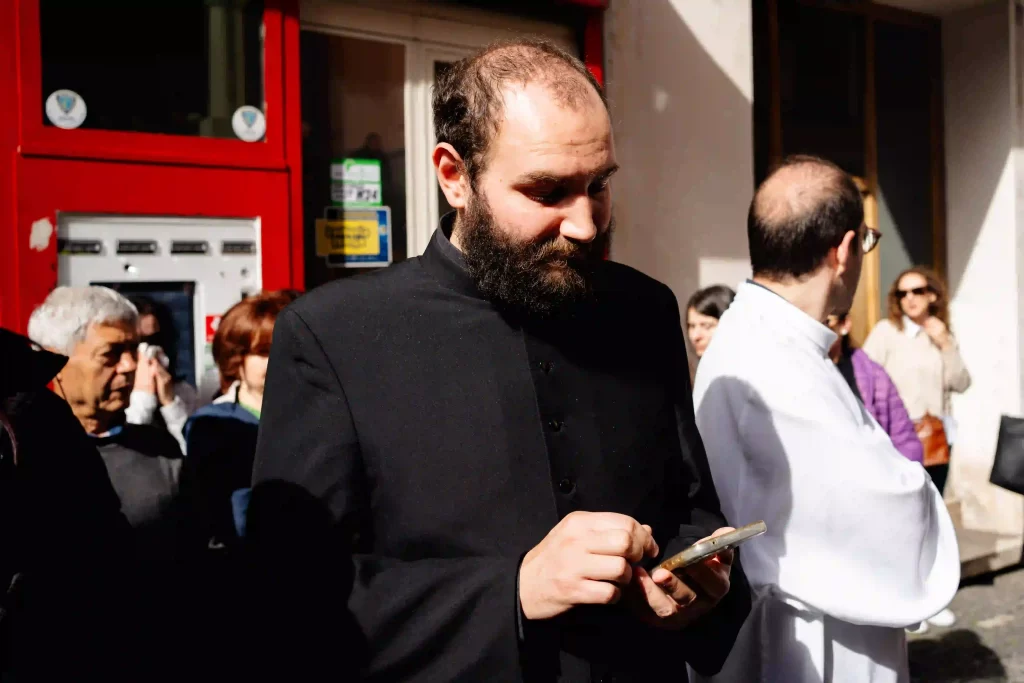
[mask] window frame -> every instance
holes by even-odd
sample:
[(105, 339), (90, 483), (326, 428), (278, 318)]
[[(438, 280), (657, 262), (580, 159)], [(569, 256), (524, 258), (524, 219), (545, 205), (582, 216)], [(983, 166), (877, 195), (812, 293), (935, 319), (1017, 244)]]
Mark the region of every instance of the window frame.
[(301, 30), (336, 36), (398, 44), (405, 46), (405, 72), (404, 101), (406, 164), (406, 236), (407, 258), (422, 255), (439, 221), (436, 180), (429, 155), (435, 144), (430, 100), (435, 61), (456, 60), (472, 53), (496, 40), (518, 34), (542, 34), (577, 54), (580, 50), (571, 30), (563, 26), (476, 10), (459, 8), (442, 8), (412, 3), (398, 3), (386, 10), (361, 4), (340, 2), (333, 0), (304, 0), (300, 7)]
[(278, 170), (286, 168), (285, 151), (285, 115), (283, 73), (285, 0), (266, 0), (264, 8), (264, 95), (267, 129), (263, 142), (250, 143), (235, 139), (125, 131), (86, 129), (65, 130), (43, 124), (43, 111), (40, 0), (18, 0), (20, 107), (20, 147), (23, 154), (33, 156), (50, 156), (125, 161), (143, 161)]

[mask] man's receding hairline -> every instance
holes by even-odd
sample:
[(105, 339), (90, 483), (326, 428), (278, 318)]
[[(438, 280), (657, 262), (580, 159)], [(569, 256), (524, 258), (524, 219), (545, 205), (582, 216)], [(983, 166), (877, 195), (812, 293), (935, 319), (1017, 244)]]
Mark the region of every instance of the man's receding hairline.
[[(592, 92), (603, 102), (602, 96), (584, 76), (554, 56), (546, 53), (534, 46), (509, 45), (496, 47), (478, 56), (478, 73), (482, 76), (498, 76), (495, 72), (499, 60), (520, 55), (531, 63), (515, 78), (502, 78), (505, 82), (498, 88), (498, 92), (504, 95), (513, 90), (526, 88), (533, 83), (552, 93), (559, 105), (574, 108), (584, 105)], [(499, 101), (499, 106), (504, 104), (503, 96)]]
[(841, 187), (845, 176), (842, 170), (817, 160), (800, 160), (783, 166), (775, 170), (759, 187), (754, 198), (754, 213), (761, 222), (769, 227), (776, 227), (796, 218), (811, 213)]

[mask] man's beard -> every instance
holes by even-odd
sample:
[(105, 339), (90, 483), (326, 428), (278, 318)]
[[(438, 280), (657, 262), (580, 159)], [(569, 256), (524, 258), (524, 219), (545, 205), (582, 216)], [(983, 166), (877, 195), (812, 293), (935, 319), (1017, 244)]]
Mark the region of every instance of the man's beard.
[(591, 298), (596, 267), (605, 256), (613, 229), (610, 223), (591, 243), (575, 243), (558, 235), (536, 242), (517, 242), (497, 226), (486, 200), (478, 192), (472, 198), (463, 214), (459, 216), (457, 228), (463, 253), (469, 272), (481, 293), (501, 308), (514, 313), (540, 317), (550, 316)]

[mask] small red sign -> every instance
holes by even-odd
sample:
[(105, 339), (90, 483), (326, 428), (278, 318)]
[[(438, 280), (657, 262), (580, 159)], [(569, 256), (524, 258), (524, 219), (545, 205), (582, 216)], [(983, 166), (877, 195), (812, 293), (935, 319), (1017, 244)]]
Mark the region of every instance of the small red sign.
[(207, 315), (205, 318), (205, 329), (206, 343), (212, 343), (213, 339), (221, 321), (222, 315)]

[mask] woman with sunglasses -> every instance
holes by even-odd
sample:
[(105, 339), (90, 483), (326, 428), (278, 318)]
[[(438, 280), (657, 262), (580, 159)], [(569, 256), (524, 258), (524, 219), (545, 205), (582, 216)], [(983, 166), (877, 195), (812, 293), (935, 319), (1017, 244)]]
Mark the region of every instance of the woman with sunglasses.
[[(863, 350), (888, 372), (905, 404), (908, 414), (919, 428), (929, 421), (941, 420), (947, 446), (952, 447), (955, 437), (955, 425), (950, 417), (950, 395), (954, 392), (961, 393), (970, 386), (971, 379), (949, 327), (948, 299), (944, 283), (931, 269), (916, 265), (901, 273), (890, 290), (888, 300), (888, 318), (877, 323), (863, 346)], [(940, 492), (944, 490), (949, 467), (948, 461), (928, 466), (929, 450), (926, 443), (925, 452), (926, 468)], [(951, 626), (956, 617), (947, 609), (927, 621), (935, 626)]]

